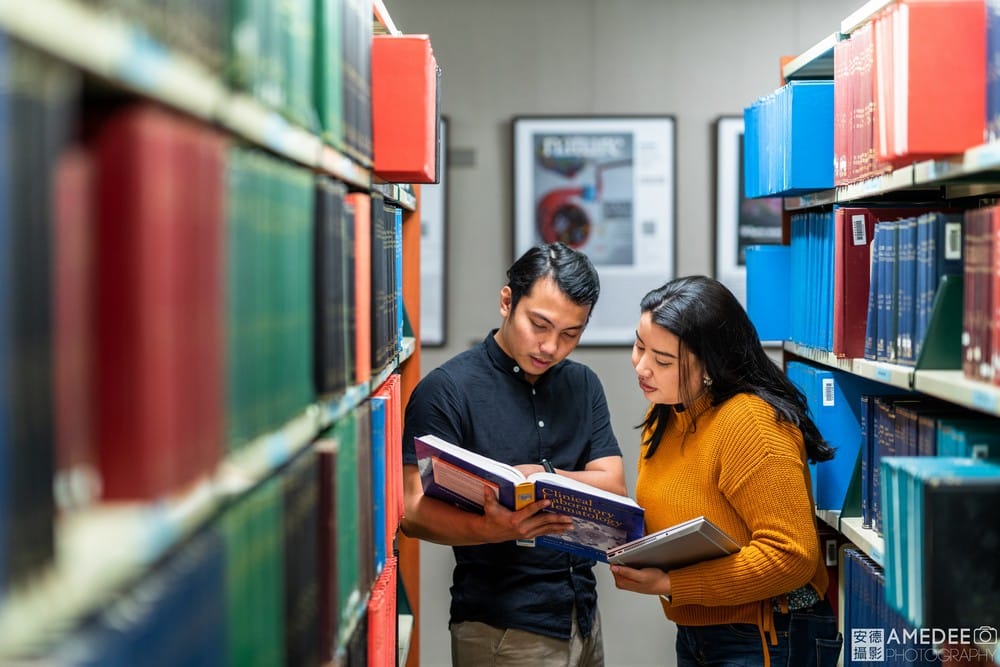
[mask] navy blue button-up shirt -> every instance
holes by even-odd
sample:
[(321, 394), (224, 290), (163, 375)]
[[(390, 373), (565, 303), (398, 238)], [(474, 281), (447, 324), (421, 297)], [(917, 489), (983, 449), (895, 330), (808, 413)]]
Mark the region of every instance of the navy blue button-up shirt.
[[(603, 388), (595, 373), (585, 365), (566, 359), (548, 370), (532, 386), (512, 358), (506, 355), (494, 340), (495, 329), (482, 343), (458, 355), (431, 371), (414, 389), (406, 409), (403, 444), (404, 464), (416, 464), (413, 438), (430, 433), (510, 465), (538, 463), (545, 457), (557, 469), (582, 470), (590, 460), (621, 454), (611, 423)], [(453, 576), (450, 622), (476, 621), (503, 628), (516, 628), (563, 639), (570, 638), (573, 606), (582, 635), (589, 636), (596, 606), (596, 582), (592, 571), (593, 561), (546, 548), (523, 547), (511, 542), (453, 548), (457, 564)]]

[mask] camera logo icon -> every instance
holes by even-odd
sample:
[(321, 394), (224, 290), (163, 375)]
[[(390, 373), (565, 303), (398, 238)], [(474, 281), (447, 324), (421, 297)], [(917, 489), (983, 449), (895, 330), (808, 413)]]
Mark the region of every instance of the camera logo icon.
[(998, 630), (994, 627), (983, 625), (973, 630), (973, 641), (978, 644), (996, 644), (998, 641)]

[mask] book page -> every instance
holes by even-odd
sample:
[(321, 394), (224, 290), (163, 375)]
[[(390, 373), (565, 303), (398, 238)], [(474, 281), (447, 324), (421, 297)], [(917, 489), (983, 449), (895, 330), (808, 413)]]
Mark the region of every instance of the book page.
[(495, 497), (499, 498), (499, 489), (498, 485), (446, 461), (438, 457), (431, 457), (431, 464), (434, 481), (438, 484), (448, 489), (473, 503), (482, 506), (484, 485), (490, 487)]
[(443, 453), (467, 462), (480, 468), (485, 472), (494, 474), (515, 484), (525, 480), (524, 475), (514, 467), (453, 444), (433, 435), (428, 434), (420, 437), (420, 440)]

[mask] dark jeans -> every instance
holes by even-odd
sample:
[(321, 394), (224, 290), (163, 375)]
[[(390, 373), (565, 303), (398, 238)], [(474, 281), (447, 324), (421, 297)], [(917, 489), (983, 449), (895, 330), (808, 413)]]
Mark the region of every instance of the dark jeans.
[[(825, 598), (810, 608), (775, 615), (778, 645), (770, 645), (770, 638), (766, 636), (772, 667), (835, 667), (841, 651), (844, 636), (837, 630), (837, 620)], [(706, 626), (678, 626), (676, 643), (678, 667), (760, 667), (765, 664), (760, 634), (755, 624), (726, 624)]]

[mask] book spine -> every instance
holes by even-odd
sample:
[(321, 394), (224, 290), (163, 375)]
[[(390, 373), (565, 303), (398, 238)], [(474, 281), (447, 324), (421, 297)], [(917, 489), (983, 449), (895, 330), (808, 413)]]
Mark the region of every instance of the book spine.
[[(515, 501), (514, 506), (515, 511), (520, 510), (535, 501), (535, 491), (534, 482), (526, 481), (515, 485), (514, 496)], [(518, 546), (528, 547), (532, 547), (536, 546), (536, 539), (523, 539), (517, 541)]]

